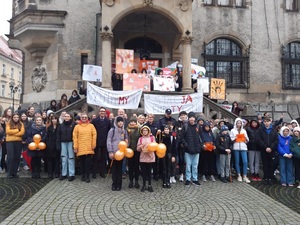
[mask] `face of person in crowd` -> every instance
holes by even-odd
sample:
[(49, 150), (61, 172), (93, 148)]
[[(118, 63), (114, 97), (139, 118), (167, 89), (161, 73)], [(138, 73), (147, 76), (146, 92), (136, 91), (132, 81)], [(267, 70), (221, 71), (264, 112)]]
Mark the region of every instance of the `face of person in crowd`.
[(52, 116), (51, 122), (52, 120), (52, 123), (56, 125), (57, 123), (58, 125), (58, 121), (57, 118), (53, 117)]
[(64, 117), (63, 117), (65, 121), (68, 121), (66, 122), (70, 121), (71, 117), (70, 114), (65, 113)]
[(64, 110), (61, 114), (61, 116), (63, 119), (66, 114), (66, 112)]
[(252, 121), (251, 124), (252, 127), (257, 127), (258, 125), (259, 124), (255, 121)]
[(223, 133), (221, 134), (226, 135), (228, 132), (228, 130), (225, 130), (221, 132)]
[(25, 121), (27, 119), (27, 115), (24, 113), (22, 113), (21, 118), (22, 121)]
[(42, 117), (40, 116), (36, 118), (35, 121), (35, 122), (37, 126), (41, 126), (43, 123)]
[(123, 110), (125, 109), (119, 109), (118, 112), (118, 116), (120, 116), (124, 118), (125, 111)]
[(13, 118), (13, 120), (16, 124), (19, 120), (19, 115), (14, 115)]
[(148, 129), (144, 128), (146, 129), (142, 129), (142, 132), (143, 136), (147, 136), (149, 132)]
[(241, 128), (242, 124), (242, 122), (241, 121), (237, 121), (236, 126), (237, 128)]
[(263, 122), (266, 128), (269, 128), (271, 124), (271, 121), (269, 120), (264, 120), (264, 122)]
[(118, 121), (117, 124), (118, 127), (121, 128), (123, 127), (124, 123), (123, 121)]
[(187, 115), (185, 114), (181, 114), (180, 117), (181, 121), (185, 121), (187, 119)]
[(7, 116), (11, 117), (12, 115), (12, 111), (13, 110), (9, 109), (7, 111)]
[(34, 114), (34, 116), (35, 118), (43, 116), (40, 114), (42, 113), (37, 112)]
[(290, 130), (288, 129), (284, 129), (283, 132), (283, 136), (288, 136), (290, 132)]
[(198, 124), (202, 126), (204, 123), (204, 121), (203, 120), (199, 120), (198, 123)]
[(67, 96), (65, 94), (63, 97), (63, 100), (67, 100)]
[(73, 96), (77, 96), (77, 95), (76, 91), (73, 91), (72, 94)]
[(205, 128), (206, 131), (209, 131), (210, 130), (210, 126), (206, 125)]
[(299, 137), (299, 133), (300, 134), (298, 130), (294, 131), (293, 133), (295, 137)]
[(95, 119), (96, 118), (96, 114), (93, 114), (91, 118), (91, 119)]
[(52, 101), (51, 104), (53, 106), (55, 106), (56, 105), (56, 101)]
[(137, 118), (137, 114), (134, 113), (132, 116), (136, 118)]
[(145, 121), (145, 117), (143, 116), (139, 116), (138, 119), (137, 119), (139, 124), (143, 124)]
[(219, 122), (219, 127), (221, 127), (225, 124), (224, 121), (220, 121), (222, 122)]
[(106, 117), (106, 110), (103, 108), (102, 107), (99, 111), (99, 116), (102, 117)]
[(293, 128), (297, 127), (297, 123), (294, 122), (291, 124)]
[(124, 119), (128, 119), (128, 117), (126, 113), (125, 112), (123, 117)]
[(170, 132), (170, 129), (167, 127), (164, 128), (164, 133), (167, 134), (171, 133)]
[(34, 107), (30, 107), (29, 112), (30, 115), (34, 115), (35, 109)]
[(151, 125), (152, 124), (154, 120), (154, 116), (150, 115), (148, 115), (148, 121)]
[(188, 120), (191, 125), (195, 124), (195, 117), (190, 117)]
[(111, 120), (115, 119), (114, 118), (114, 114), (112, 113), (110, 113), (109, 118)]
[(47, 117), (47, 113), (45, 112), (43, 112), (42, 115), (43, 118), (46, 118)]
[(129, 125), (130, 123), (130, 126), (136, 126), (137, 125), (136, 121), (130, 121)]
[(82, 123), (86, 123), (88, 120), (88, 116), (86, 114), (82, 114), (81, 117), (81, 121)]

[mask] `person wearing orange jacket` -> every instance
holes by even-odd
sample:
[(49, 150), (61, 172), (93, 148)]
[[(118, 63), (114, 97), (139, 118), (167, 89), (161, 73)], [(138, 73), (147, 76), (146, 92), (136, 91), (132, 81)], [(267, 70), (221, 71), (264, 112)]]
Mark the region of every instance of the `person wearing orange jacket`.
[(89, 177), (91, 168), (92, 161), (92, 157), (94, 154), (94, 150), (96, 146), (97, 133), (95, 128), (94, 125), (89, 122), (88, 117), (86, 113), (82, 113), (84, 114), (81, 114), (81, 118), (80, 122), (76, 125), (73, 131), (73, 137), (74, 151), (79, 159), (81, 173), (82, 177), (81, 176), (81, 181), (86, 181), (87, 183), (91, 182)]
[(22, 138), (25, 132), (24, 124), (20, 121), (20, 117), (18, 113), (14, 113), (11, 118), (6, 125), (6, 136), (7, 158), (7, 167), (8, 171), (7, 176), (9, 178), (18, 178), (17, 171), (18, 173), (18, 167), (20, 163), (21, 154), (22, 150)]

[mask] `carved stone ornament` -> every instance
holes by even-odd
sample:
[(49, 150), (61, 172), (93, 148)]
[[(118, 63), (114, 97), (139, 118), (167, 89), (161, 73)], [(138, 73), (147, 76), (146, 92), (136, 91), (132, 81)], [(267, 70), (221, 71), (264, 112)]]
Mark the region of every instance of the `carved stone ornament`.
[(32, 87), (33, 91), (40, 92), (45, 89), (47, 81), (47, 76), (46, 69), (43, 67), (38, 67), (34, 69), (31, 77), (32, 85)]
[(106, 0), (106, 5), (110, 7), (112, 7), (114, 5), (115, 1), (116, 0)]
[(153, 0), (142, 0), (144, 1), (143, 5), (144, 3), (144, 6), (153, 6)]
[(189, 8), (188, 4), (188, 0), (181, 0), (179, 4), (180, 5), (180, 9), (183, 11), (187, 11)]
[(102, 39), (111, 40), (113, 37), (113, 33), (109, 32), (102, 32), (101, 31), (100, 36)]
[(191, 36), (183, 36), (182, 38), (181, 36), (180, 43), (183, 44), (191, 44), (193, 40), (193, 37)]

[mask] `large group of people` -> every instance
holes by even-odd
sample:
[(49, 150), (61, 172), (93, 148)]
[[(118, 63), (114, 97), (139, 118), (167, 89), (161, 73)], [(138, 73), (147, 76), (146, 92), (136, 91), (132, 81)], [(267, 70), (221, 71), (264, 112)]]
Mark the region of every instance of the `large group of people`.
[[(232, 182), (233, 171), (238, 182), (263, 181), (267, 184), (273, 184), (276, 180), (274, 173), (279, 166), (281, 186), (293, 186), (300, 181), (300, 127), (296, 120), (286, 123), (281, 117), (279, 121), (273, 121), (269, 114), (260, 115), (250, 121), (237, 117), (233, 124), (224, 119), (206, 120), (203, 114), (181, 111), (177, 120), (173, 117), (171, 109), (166, 109), (164, 115), (156, 121), (154, 114), (141, 115), (133, 114), (129, 119), (123, 108), (119, 109), (116, 116), (104, 107), (100, 107), (98, 115), (90, 116), (86, 113), (79, 113), (76, 117), (65, 111), (59, 116), (54, 113), (54, 103), (51, 102), (45, 117), (42, 112), (31, 107), (27, 110), (19, 110), (14, 112), (9, 108), (4, 111), (1, 120), (0, 133), (1, 173), (6, 172), (8, 178), (17, 178), (21, 159), (24, 170), (31, 169), (31, 175), (33, 179), (41, 178), (40, 172), (44, 169), (48, 174), (49, 178), (67, 179), (71, 182), (75, 179), (76, 165), (79, 165), (79, 172), (81, 176), (81, 181), (89, 183), (99, 175), (103, 178), (112, 173), (112, 191), (118, 191), (122, 189), (122, 180), (128, 176), (129, 182), (128, 188), (141, 188), (142, 192), (146, 191), (153, 192), (152, 182), (161, 179), (163, 188), (169, 188), (178, 181), (183, 182), (186, 186), (193, 185), (199, 186), (201, 182), (215, 182), (217, 178), (224, 183)], [(134, 153), (133, 157), (116, 160), (116, 156), (121, 141), (125, 141)], [(31, 150), (27, 147), (34, 139), (35, 134), (41, 135), (41, 141), (46, 143), (46, 150), (37, 149)], [(149, 147), (153, 142), (162, 143), (166, 146), (166, 155), (158, 157)], [(262, 161), (262, 172), (259, 170)]]

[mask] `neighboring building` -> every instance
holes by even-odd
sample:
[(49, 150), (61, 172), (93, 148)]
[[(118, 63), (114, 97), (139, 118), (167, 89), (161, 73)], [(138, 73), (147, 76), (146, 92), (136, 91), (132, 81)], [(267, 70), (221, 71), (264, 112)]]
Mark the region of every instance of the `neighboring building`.
[[(0, 70), (1, 68), (0, 75), (0, 115), (2, 115), (4, 109), (9, 107), (13, 107), (14, 102), (14, 109), (17, 109), (20, 103), (20, 99), (22, 90), (22, 52), (9, 48), (7, 41), (3, 36), (0, 36)], [(13, 88), (13, 90), (10, 89)]]
[(103, 65), (103, 87), (111, 88), (111, 66), (114, 61), (116, 48), (135, 49), (135, 57), (146, 54), (152, 59), (158, 59), (162, 67), (178, 60), (183, 66), (183, 92), (191, 92), (191, 82), (189, 73), (191, 59), (196, 59), (199, 65), (205, 65), (208, 77), (226, 78), (227, 98), (230, 101), (261, 103), (272, 102), (279, 103), (291, 103), (300, 101), (300, 0), (278, 0), (274, 1), (260, 0), (120, 0), (96, 0), (74, 1), (62, 0), (58, 1), (48, 0), (19, 0), (14, 2), (13, 16), (11, 20), (10, 45), (23, 51), (25, 55), (25, 77), (24, 102), (29, 103), (46, 101), (48, 104), (51, 99), (59, 99), (62, 93), (66, 93), (69, 97), (73, 88), (77, 88), (77, 81), (81, 80), (82, 68), (85, 63)]

